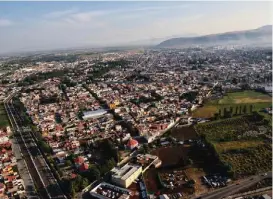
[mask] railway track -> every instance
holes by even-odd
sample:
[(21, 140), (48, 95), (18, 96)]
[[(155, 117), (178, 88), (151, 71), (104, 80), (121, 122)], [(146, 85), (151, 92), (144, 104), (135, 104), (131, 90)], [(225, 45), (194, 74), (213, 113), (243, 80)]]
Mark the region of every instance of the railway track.
[(34, 183), (39, 192), (41, 198), (54, 199), (65, 199), (67, 198), (63, 193), (57, 181), (44, 158), (39, 148), (36, 143), (32, 134), (31, 130), (26, 130), (23, 125), (25, 121), (24, 120), (14, 106), (12, 102), (9, 97), (9, 99), (5, 101), (5, 107), (7, 111), (14, 133), (16, 139), (20, 147), (21, 152), (31, 175)]

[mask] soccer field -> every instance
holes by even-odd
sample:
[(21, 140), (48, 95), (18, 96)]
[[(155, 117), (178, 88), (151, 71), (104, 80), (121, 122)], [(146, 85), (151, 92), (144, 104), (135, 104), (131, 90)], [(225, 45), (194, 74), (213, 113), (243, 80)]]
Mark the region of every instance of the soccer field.
[(192, 117), (210, 118), (221, 109), (227, 108), (234, 107), (234, 112), (236, 107), (241, 106), (247, 105), (248, 106), (252, 104), (253, 106), (253, 111), (258, 111), (263, 108), (270, 107), (272, 102), (272, 98), (268, 95), (261, 93), (253, 91), (243, 91), (241, 92), (227, 93), (222, 99), (209, 101), (203, 107), (199, 108), (192, 113)]

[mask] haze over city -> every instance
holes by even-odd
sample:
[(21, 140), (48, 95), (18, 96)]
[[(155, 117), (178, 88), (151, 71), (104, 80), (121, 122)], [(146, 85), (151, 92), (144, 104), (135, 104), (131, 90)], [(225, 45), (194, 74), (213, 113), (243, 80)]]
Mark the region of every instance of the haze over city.
[(265, 25), (272, 24), (271, 2), (0, 2), (0, 44), (1, 46), (0, 53), (67, 48), (82, 47), (93, 47), (136, 44), (147, 45), (153, 45), (167, 38), (185, 36), (185, 37), (192, 36), (243, 30), (258, 28)]

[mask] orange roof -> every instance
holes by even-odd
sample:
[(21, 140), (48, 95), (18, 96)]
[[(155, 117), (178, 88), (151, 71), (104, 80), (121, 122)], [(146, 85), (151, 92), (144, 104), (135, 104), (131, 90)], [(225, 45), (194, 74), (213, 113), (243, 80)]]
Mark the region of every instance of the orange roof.
[(127, 146), (131, 148), (136, 148), (134, 147), (138, 146), (138, 141), (133, 139), (130, 139), (127, 144)]
[(84, 158), (82, 156), (78, 156), (78, 157), (74, 159), (74, 162), (78, 164), (80, 164), (84, 163)]

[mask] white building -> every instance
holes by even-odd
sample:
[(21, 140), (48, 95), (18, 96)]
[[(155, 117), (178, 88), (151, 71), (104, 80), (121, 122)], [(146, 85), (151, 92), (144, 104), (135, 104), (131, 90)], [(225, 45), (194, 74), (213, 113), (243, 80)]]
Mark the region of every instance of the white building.
[(120, 168), (116, 167), (111, 170), (112, 174), (112, 182), (118, 185), (126, 188), (130, 186), (138, 177), (141, 174), (142, 170), (142, 166), (138, 165), (127, 164)]
[(94, 118), (101, 117), (105, 114), (107, 113), (107, 111), (103, 109), (98, 109), (100, 110), (93, 111), (89, 111), (82, 113), (84, 114), (83, 119), (86, 120), (90, 118)]

